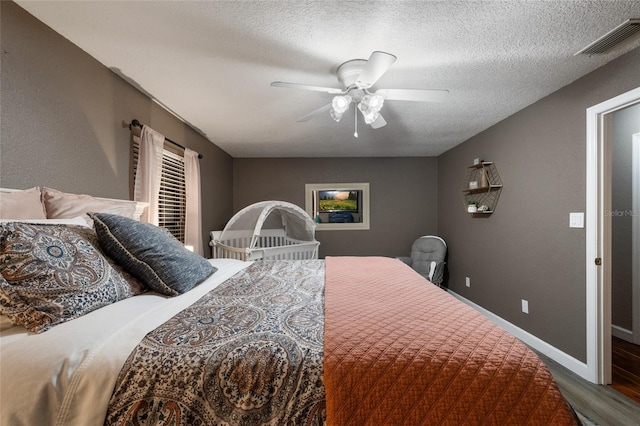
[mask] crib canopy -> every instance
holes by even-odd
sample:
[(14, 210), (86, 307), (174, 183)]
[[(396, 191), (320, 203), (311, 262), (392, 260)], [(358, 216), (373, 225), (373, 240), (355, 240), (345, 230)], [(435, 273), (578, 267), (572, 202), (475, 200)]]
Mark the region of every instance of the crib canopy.
[(296, 205), (282, 201), (264, 201), (247, 206), (234, 215), (229, 221), (220, 235), (220, 241), (251, 240), (250, 249), (256, 246), (261, 230), (284, 230), (286, 238), (306, 242), (315, 241), (315, 224), (309, 215), (301, 208)]

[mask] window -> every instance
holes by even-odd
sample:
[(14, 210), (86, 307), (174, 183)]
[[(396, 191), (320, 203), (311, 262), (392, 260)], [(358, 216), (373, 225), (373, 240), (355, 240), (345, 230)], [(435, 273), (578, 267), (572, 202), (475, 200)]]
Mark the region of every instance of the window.
[[(186, 201), (184, 163), (184, 159), (183, 155), (172, 150), (174, 145), (165, 144), (165, 149), (163, 150), (162, 173), (159, 200), (159, 226), (168, 230), (180, 241), (184, 243), (185, 233), (185, 221)], [(134, 185), (139, 151), (139, 137), (134, 135), (132, 147), (132, 155), (131, 188)]]

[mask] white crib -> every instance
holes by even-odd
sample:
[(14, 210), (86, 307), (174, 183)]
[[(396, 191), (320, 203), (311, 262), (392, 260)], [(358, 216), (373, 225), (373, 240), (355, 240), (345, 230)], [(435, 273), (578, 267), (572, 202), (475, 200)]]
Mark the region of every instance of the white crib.
[(244, 261), (261, 259), (270, 260), (294, 260), (317, 259), (319, 243), (315, 238), (315, 224), (308, 214), (298, 206), (283, 201), (266, 201), (253, 204), (241, 210), (228, 222), (223, 231), (211, 231), (212, 258), (230, 258)]
[(251, 242), (251, 238), (244, 237), (230, 238), (224, 241), (220, 241), (221, 231), (211, 231), (212, 258), (228, 258), (242, 260), (242, 261), (263, 259), (268, 260), (293, 260), (318, 259), (318, 252), (319, 242), (315, 241), (309, 242), (296, 240), (286, 237), (284, 230), (263, 230), (257, 237), (257, 241), (254, 248), (250, 248)]

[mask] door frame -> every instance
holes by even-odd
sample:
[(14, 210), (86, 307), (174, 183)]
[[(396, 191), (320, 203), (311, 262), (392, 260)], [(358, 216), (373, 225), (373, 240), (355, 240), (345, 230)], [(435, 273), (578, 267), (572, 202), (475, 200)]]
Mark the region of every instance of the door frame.
[[(597, 384), (609, 384), (611, 380), (611, 216), (605, 212), (611, 212), (611, 190), (610, 186), (611, 174), (611, 113), (640, 102), (640, 87), (591, 107), (587, 109), (586, 186), (586, 285), (587, 379)], [(596, 259), (600, 259), (600, 265), (596, 265)]]
[(632, 307), (632, 339), (634, 344), (640, 344), (640, 133), (637, 133), (632, 136), (633, 154), (633, 166), (632, 189), (633, 193), (632, 210)]

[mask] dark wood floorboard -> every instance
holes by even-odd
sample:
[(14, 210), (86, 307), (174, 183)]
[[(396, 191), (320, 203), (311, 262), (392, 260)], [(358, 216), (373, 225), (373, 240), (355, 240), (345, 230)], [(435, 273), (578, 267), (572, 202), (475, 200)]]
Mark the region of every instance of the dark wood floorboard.
[(612, 337), (612, 382), (611, 387), (637, 402), (640, 403), (640, 346), (625, 341), (616, 337)]
[(563, 395), (575, 409), (600, 426), (621, 426), (640, 425), (640, 404), (609, 386), (592, 384), (541, 353), (538, 353), (548, 367), (554, 377)]

